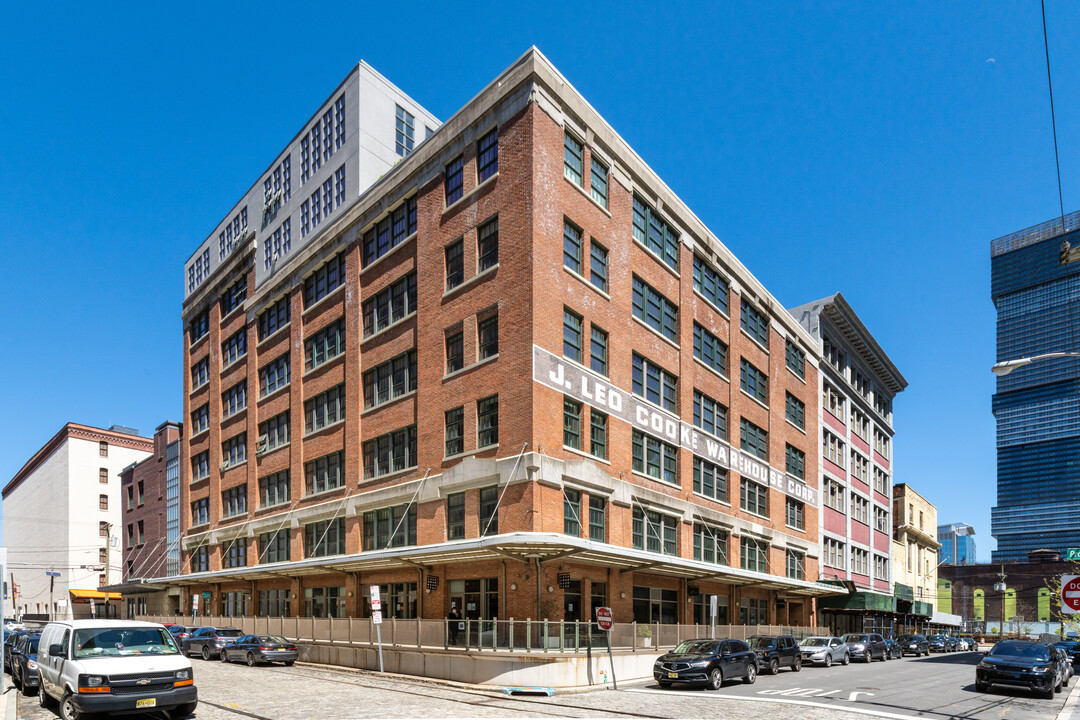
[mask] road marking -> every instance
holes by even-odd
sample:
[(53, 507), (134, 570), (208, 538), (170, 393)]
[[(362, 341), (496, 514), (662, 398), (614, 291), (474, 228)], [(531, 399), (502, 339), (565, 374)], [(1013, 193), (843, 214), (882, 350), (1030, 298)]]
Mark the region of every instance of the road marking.
[[(838, 703), (826, 703), (792, 699), (777, 696), (767, 697), (745, 696), (721, 694), (709, 694), (708, 697), (726, 700), (738, 700), (762, 703), (778, 703), (818, 708), (830, 710), (842, 710), (846, 712), (893, 720), (925, 720), (925, 716), (906, 715), (875, 710), (862, 709), (855, 705), (842, 705)], [(641, 688), (628, 689), (627, 692), (665, 695), (669, 697), (673, 694), (668, 690)]]
[(840, 692), (840, 690), (824, 690), (820, 688), (801, 688), (797, 687), (784, 690), (761, 690), (756, 694), (763, 695), (805, 696), (823, 697), (835, 692)]
[(874, 693), (863, 691), (852, 691), (849, 695), (848, 700), (852, 702), (856, 702), (859, 695), (866, 695), (872, 697), (876, 694)]

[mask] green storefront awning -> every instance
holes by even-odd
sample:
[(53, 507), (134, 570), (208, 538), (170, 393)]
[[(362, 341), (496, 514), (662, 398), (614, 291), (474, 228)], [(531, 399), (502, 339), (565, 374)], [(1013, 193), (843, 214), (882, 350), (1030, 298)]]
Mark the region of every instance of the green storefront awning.
[(912, 614), (929, 617), (933, 615), (934, 611), (932, 603), (917, 601), (913, 603)]
[(899, 600), (914, 601), (914, 592), (912, 587), (898, 583), (894, 583), (894, 596)]
[(840, 596), (824, 597), (819, 600), (819, 608), (827, 609), (865, 610), (870, 611), (895, 612), (895, 598), (892, 596), (866, 592), (856, 592), (846, 596)]

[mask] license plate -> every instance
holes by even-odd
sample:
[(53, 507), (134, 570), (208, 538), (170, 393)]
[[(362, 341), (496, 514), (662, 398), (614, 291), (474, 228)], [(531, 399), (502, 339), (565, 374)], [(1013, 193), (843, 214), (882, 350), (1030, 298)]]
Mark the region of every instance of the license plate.
[(136, 707), (139, 708), (147, 708), (156, 706), (156, 698), (150, 698), (144, 699), (137, 700)]
[(668, 675), (669, 678), (676, 678), (678, 677), (678, 673), (676, 672), (669, 672)]

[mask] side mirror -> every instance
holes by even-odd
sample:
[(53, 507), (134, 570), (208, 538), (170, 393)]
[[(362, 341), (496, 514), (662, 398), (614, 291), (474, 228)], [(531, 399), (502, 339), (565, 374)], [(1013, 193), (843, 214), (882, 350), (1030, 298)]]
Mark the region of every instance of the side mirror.
[(49, 655), (52, 657), (63, 657), (64, 653), (63, 646), (58, 643), (54, 643), (49, 646)]
[(732, 653), (730, 649), (725, 649), (721, 651), (721, 656), (730, 656)]

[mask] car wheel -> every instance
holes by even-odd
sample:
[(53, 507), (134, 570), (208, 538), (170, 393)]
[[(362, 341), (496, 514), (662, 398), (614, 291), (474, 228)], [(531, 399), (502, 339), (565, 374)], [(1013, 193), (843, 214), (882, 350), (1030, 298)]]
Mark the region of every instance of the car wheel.
[(866, 650), (864, 657), (864, 662), (868, 664), (872, 662), (873, 658), (872, 657), (872, 651), (868, 649)]
[(53, 703), (53, 699), (44, 689), (43, 684), (39, 689), (38, 696), (39, 702), (39, 706), (44, 709), (48, 709), (52, 707)]
[(202, 659), (207, 662), (210, 658), (210, 652), (208, 646), (204, 645), (202, 648), (201, 653)]
[(1053, 687), (1050, 687), (1041, 694), (1042, 699), (1050, 699), (1050, 700), (1054, 699), (1055, 693)]
[(662, 688), (666, 689), (671, 687), (672, 683), (668, 681), (664, 680), (658, 680), (658, 685)]
[(249, 667), (254, 667), (256, 664), (256, 659), (253, 653), (249, 651), (246, 656), (246, 661)]
[(714, 668), (709, 674), (709, 689), (714, 690), (719, 690), (723, 683), (723, 675), (720, 668)]
[(1062, 684), (1060, 680), (1059, 680), (1055, 686), (1054, 689), (1054, 693), (1061, 693), (1062, 689)]
[(223, 662), (229, 662), (229, 658), (227, 653), (225, 649), (220, 650), (220, 660)]
[(743, 680), (745, 684), (755, 684), (757, 677), (757, 668), (756, 664), (752, 664), (748, 665), (745, 676), (744, 676)]
[(198, 704), (197, 700), (192, 702), (178, 706), (172, 714), (171, 712), (172, 717), (180, 717), (190, 715), (194, 713)]
[(975, 689), (977, 692), (984, 693), (989, 690), (989, 685), (986, 683), (975, 682)]
[(62, 720), (79, 720), (81, 714), (74, 704), (71, 692), (66, 692), (61, 700), (59, 709)]
[(22, 684), (20, 680), (19, 673), (16, 671), (11, 672), (12, 684), (16, 689), (22, 689)]
[(850, 655), (846, 651), (841, 662), (842, 665), (847, 666), (850, 662)]
[(831, 653), (826, 653), (824, 661), (825, 668), (831, 667), (833, 663), (833, 659)]
[(769, 674), (773, 675), (777, 675), (779, 670), (779, 660), (775, 658), (770, 661), (769, 666)]
[(795, 659), (793, 667), (793, 672), (797, 672), (801, 671), (802, 664), (801, 657), (797, 656)]
[(284, 664), (287, 667), (292, 667), (295, 661), (291, 660), (287, 661), (285, 661)]

